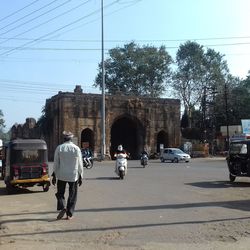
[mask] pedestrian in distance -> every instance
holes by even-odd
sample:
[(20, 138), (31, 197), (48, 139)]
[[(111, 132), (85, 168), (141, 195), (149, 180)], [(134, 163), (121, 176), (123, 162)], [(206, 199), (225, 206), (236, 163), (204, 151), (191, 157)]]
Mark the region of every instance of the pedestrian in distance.
[[(73, 134), (70, 132), (63, 131), (64, 143), (58, 145), (55, 151), (54, 156), (54, 161), (52, 179), (52, 184), (55, 185), (57, 184), (57, 192), (55, 195), (57, 199), (57, 210), (60, 211), (57, 217), (58, 220), (63, 218), (66, 213), (66, 217), (68, 220), (72, 219), (74, 212), (77, 199), (78, 186), (82, 186), (83, 172), (83, 167), (82, 156), (80, 148), (72, 142)], [(65, 192), (67, 183), (69, 187), (68, 199), (66, 204), (65, 196)]]
[(88, 169), (88, 166), (91, 166), (92, 162), (91, 164), (92, 155), (93, 156), (92, 152), (89, 147), (86, 147), (81, 150), (82, 154), (82, 156), (84, 163), (84, 167), (85, 165)]

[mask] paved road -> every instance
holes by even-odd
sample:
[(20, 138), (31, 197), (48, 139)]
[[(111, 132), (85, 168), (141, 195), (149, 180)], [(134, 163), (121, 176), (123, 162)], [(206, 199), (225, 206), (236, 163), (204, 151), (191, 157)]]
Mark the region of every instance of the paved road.
[(249, 239), (250, 231), (250, 180), (246, 178), (238, 178), (234, 184), (229, 182), (225, 159), (219, 158), (194, 159), (189, 163), (162, 163), (158, 160), (151, 160), (149, 167), (144, 169), (139, 165), (139, 161), (129, 161), (128, 174), (123, 181), (116, 178), (114, 171), (114, 161), (96, 162), (93, 168), (85, 171), (85, 178), (79, 190), (79, 194), (75, 217), (72, 221), (61, 220), (57, 222), (56, 201), (54, 195), (56, 190), (53, 185), (46, 194), (38, 187), (22, 190), (13, 195), (5, 195), (4, 182), (0, 181), (0, 249), (15, 249), (18, 245), (22, 250), (32, 245), (32, 249), (41, 249), (45, 247), (51, 249), (187, 249), (222, 249), (242, 244)]

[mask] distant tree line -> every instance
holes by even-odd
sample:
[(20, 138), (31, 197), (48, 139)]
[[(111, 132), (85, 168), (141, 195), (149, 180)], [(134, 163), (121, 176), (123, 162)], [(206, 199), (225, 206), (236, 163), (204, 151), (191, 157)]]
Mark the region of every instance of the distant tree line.
[[(104, 61), (105, 69), (105, 89), (107, 94), (113, 94), (120, 92), (125, 95), (146, 96), (155, 98), (162, 97), (167, 94), (180, 99), (184, 111), (181, 121), (182, 132), (184, 136), (196, 139), (204, 140), (220, 130), (220, 126), (241, 124), (241, 119), (246, 119), (250, 118), (250, 74), (243, 80), (231, 75), (226, 61), (223, 55), (212, 49), (206, 49), (201, 45), (196, 42), (189, 41), (180, 45), (175, 59), (171, 58), (163, 45), (159, 48), (151, 46), (140, 46), (132, 42), (121, 47), (117, 47), (110, 50), (108, 58)], [(93, 86), (102, 88), (102, 63), (100, 63), (98, 73)]]
[[(166, 96), (180, 99), (184, 110), (181, 120), (181, 126), (183, 135), (188, 138), (193, 138), (203, 140), (211, 136), (220, 130), (220, 126), (231, 125), (239, 125), (242, 119), (250, 119), (250, 70), (246, 79), (240, 79), (230, 74), (227, 63), (223, 55), (213, 49), (205, 48), (196, 42), (188, 41), (180, 45), (175, 58), (171, 57), (164, 46), (156, 47), (148, 45), (140, 46), (133, 42), (126, 44), (122, 47), (117, 47), (109, 50), (107, 59), (104, 61), (105, 69), (105, 88), (106, 94), (111, 94), (121, 93), (125, 95), (130, 95), (157, 98)], [(38, 121), (38, 125), (45, 133), (50, 125), (51, 119), (47, 116), (45, 107), (42, 112), (42, 115)], [(102, 63), (100, 63), (94, 85), (96, 87), (102, 88)], [(4, 116), (0, 109), (0, 136), (5, 136), (3, 131), (4, 127)]]

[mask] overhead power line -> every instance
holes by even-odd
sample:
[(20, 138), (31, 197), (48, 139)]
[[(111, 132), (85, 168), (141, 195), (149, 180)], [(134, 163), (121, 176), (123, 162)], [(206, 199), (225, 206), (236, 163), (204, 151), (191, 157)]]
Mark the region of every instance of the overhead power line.
[(60, 86), (64, 87), (68, 87), (71, 85), (66, 83), (46, 82), (42, 82), (28, 81), (12, 80), (4, 79), (0, 79), (0, 83), (3, 84), (10, 84), (14, 85), (12, 84), (27, 85), (25, 86), (29, 85), (33, 85), (40, 86), (42, 87), (46, 85), (53, 86), (57, 85)]
[[(203, 41), (210, 40), (224, 40), (243, 39), (250, 39), (250, 36), (234, 37), (230, 37), (224, 36), (226, 37), (217, 37), (197, 38), (192, 38), (172, 39), (135, 39), (132, 41), (141, 42), (178, 42), (191, 40), (192, 41), (196, 40), (194, 41), (205, 40)], [(48, 39), (40, 39), (41, 42), (84, 42), (88, 43), (91, 42), (96, 43), (100, 43), (101, 40), (95, 39), (52, 39), (46, 38)], [(35, 39), (31, 38), (23, 37), (18, 38), (12, 37), (0, 37), (0, 40), (5, 40), (5, 39), (21, 41), (32, 41)], [(105, 43), (129, 42), (132, 40), (111, 39), (107, 39), (106, 38)]]
[[(5, 100), (18, 102), (41, 103), (45, 104), (46, 98), (50, 98), (58, 93), (58, 91), (67, 92), (72, 92), (72, 88), (73, 88), (72, 84), (66, 84), (46, 82), (37, 82), (9, 80), (4, 79), (0, 79), (1, 88), (1, 92), (3, 96), (0, 100)], [(100, 89), (91, 86), (87, 86), (81, 83), (84, 93), (93, 93), (100, 94)], [(30, 96), (24, 100), (23, 97), (25, 96)], [(34, 99), (31, 99), (35, 96), (33, 95), (38, 96)], [(17, 95), (13, 95), (13, 90), (14, 92)]]
[[(0, 30), (4, 29), (18, 22), (23, 19), (24, 19), (29, 16), (32, 15), (37, 12), (44, 8), (48, 7), (49, 6), (55, 2), (59, 0), (55, 0), (43, 6), (38, 9), (37, 9), (26, 15), (19, 18), (20, 19), (15, 20), (8, 24), (0, 28)], [(8, 33), (13, 30), (24, 25), (25, 24), (30, 22), (31, 21), (33, 20), (28, 20), (28, 21), (17, 26), (16, 26), (13, 28), (5, 32), (0, 34), (0, 35)], [(35, 19), (38, 18), (37, 16)]]
[[(127, 4), (128, 5), (124, 6), (123, 7), (111, 12), (105, 14), (104, 17), (106, 17), (120, 11), (130, 7), (138, 3), (139, 2), (143, 1), (141, 0), (134, 0), (130, 1), (127, 1), (124, 3), (123, 4)], [(90, 21), (86, 22), (85, 23), (73, 28), (71, 28), (61, 33), (56, 35), (56, 37), (60, 36), (75, 30), (81, 28), (86, 25), (94, 22), (100, 20), (100, 17), (99, 17), (97, 18), (96, 18)], [(118, 4), (122, 4), (122, 3), (123, 2), (117, 1)], [(104, 8), (105, 9), (107, 9), (105, 5)], [(53, 37), (55, 37), (54, 35)]]
[[(42, 47), (38, 48), (34, 47), (22, 47), (21, 50), (39, 50), (56, 51), (99, 51), (102, 49), (100, 48), (56, 48)], [(17, 48), (15, 47), (0, 47), (1, 50), (5, 49), (12, 50)], [(104, 49), (107, 50), (109, 49)]]
[(35, 103), (44, 103), (44, 99), (39, 99), (39, 101), (36, 97), (36, 99), (29, 99), (31, 98), (27, 99), (28, 98), (24, 99), (21, 97), (21, 100), (19, 97), (5, 96), (6, 97), (2, 97), (1, 100), (11, 101), (16, 102), (20, 102)]
[[(72, 92), (72, 82), (71, 84), (67, 83), (49, 82), (42, 82), (28, 81), (12, 80), (4, 79), (0, 79), (1, 88), (17, 88), (15, 87), (23, 88), (28, 90), (31, 88), (35, 88), (38, 90), (43, 90), (45, 89), (51, 91), (59, 91), (70, 89)], [(96, 88), (89, 86), (84, 85), (86, 84), (80, 84), (84, 89), (88, 88), (89, 89), (94, 89)]]
[(41, 0), (36, 0), (34, 1), (20, 9), (16, 11), (15, 11), (12, 13), (6, 16), (1, 19), (0, 18), (0, 22), (16, 14), (29, 7), (39, 1)]
[[(97, 10), (74, 21), (62, 27), (55, 30), (40, 37), (32, 40), (31, 41), (24, 44), (16, 47), (6, 52), (3, 52), (0, 56), (8, 55), (16, 50), (20, 50), (24, 47), (30, 44), (33, 44), (38, 42), (42, 42), (44, 39), (44, 38), (48, 37), (52, 35), (54, 36), (56, 32), (60, 31), (77, 23), (91, 16), (100, 12), (100, 9)], [(113, 12), (113, 13), (133, 5), (143, 0), (135, 0), (133, 1), (129, 1), (129, 5), (128, 5), (117, 10)], [(117, 3), (120, 3), (120, 0), (116, 0), (105, 6), (103, 7), (106, 9)], [(18, 34), (18, 36), (21, 35), (23, 35), (23, 32), (22, 34)], [(128, 3), (127, 1), (126, 3)]]
[[(68, 24), (61, 27), (53, 31), (39, 37), (35, 39), (32, 40), (34, 41), (31, 41), (19, 46), (8, 51), (0, 54), (0, 56), (6, 55), (18, 49), (19, 50), (28, 45), (41, 40), (42, 39), (56, 33), (57, 32), (66, 28), (87, 18), (91, 16), (100, 12), (100, 7), (99, 9), (90, 13), (89, 14), (75, 20), (75, 21), (68, 23)], [(120, 0), (116, 0), (109, 4), (104, 7), (109, 7), (115, 4), (115, 3)], [(91, 0), (88, 0), (84, 3), (86, 3)], [(21, 35), (24, 33), (20, 34)]]
[[(26, 50), (37, 51), (41, 50), (44, 51), (99, 51), (102, 49), (100, 48), (68, 48), (50, 47), (22, 47), (21, 50)], [(227, 46), (231, 46), (244, 45), (249, 45), (250, 43), (250, 42), (246, 42), (244, 43), (230, 43), (216, 44), (212, 44), (202, 45), (206, 47)], [(5, 50), (3, 49), (12, 50), (16, 50), (20, 48), (16, 47), (0, 47), (0, 49)], [(177, 49), (180, 47), (176, 46), (165, 46), (167, 50), (168, 49)], [(105, 51), (111, 50), (109, 49), (105, 49)]]
[[(7, 33), (11, 31), (24, 25), (25, 24), (29, 23), (34, 20), (46, 14), (55, 10), (68, 3), (73, 0), (68, 0), (49, 10), (44, 13), (43, 13), (37, 17), (36, 17), (21, 24), (13, 28), (8, 31), (1, 34), (0, 35), (6, 34)], [(63, 13), (48, 20), (44, 22), (34, 26), (25, 31), (22, 32), (14, 36), (14, 37), (18, 37), (19, 36), (27, 33), (37, 28), (42, 26), (42, 25), (46, 24), (70, 11), (67, 11)], [(6, 41), (2, 41), (0, 44), (7, 42), (9, 40), (4, 40)], [(89, 0), (86, 2), (91, 1)]]

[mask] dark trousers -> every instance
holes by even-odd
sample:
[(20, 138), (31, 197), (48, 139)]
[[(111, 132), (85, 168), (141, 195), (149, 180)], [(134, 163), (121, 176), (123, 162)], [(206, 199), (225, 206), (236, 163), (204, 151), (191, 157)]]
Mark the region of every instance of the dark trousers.
[[(57, 183), (57, 193), (55, 194), (57, 199), (57, 210), (61, 210), (65, 208), (66, 208), (66, 212), (67, 216), (73, 216), (74, 211), (77, 199), (78, 183), (76, 182), (69, 182), (58, 180)], [(69, 192), (67, 202), (67, 206), (65, 206), (65, 192), (66, 186), (67, 182), (69, 186)]]

